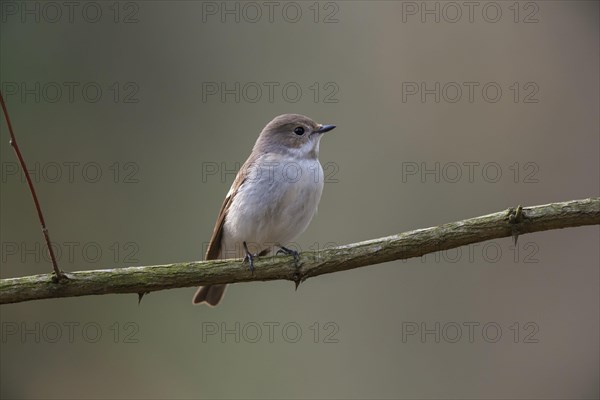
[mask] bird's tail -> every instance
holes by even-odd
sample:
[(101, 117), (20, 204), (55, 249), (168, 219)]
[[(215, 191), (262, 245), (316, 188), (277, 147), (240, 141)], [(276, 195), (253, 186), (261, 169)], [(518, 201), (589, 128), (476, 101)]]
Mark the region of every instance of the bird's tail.
[(204, 302), (211, 306), (216, 306), (221, 300), (224, 294), (227, 284), (217, 284), (214, 285), (199, 287), (195, 294), (193, 298), (193, 304), (199, 304)]

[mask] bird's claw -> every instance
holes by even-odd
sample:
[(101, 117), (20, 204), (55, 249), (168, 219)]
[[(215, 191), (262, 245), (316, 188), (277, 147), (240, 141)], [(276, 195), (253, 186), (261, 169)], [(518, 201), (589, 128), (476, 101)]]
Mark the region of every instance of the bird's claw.
[(276, 253), (277, 256), (281, 253), (287, 255), (292, 255), (294, 260), (295, 267), (298, 269), (299, 265), (300, 256), (298, 251), (281, 246), (279, 246), (280, 248)]

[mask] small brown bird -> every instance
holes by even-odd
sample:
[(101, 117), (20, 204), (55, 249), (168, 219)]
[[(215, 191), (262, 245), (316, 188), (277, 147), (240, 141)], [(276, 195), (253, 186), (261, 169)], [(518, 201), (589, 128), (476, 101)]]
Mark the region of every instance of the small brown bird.
[[(334, 129), (335, 125), (321, 125), (305, 116), (297, 114), (285, 114), (277, 117), (267, 124), (260, 134), (249, 157), (241, 168), (224, 200), (204, 259), (245, 258), (253, 271), (254, 257), (271, 254), (276, 248), (297, 258), (298, 253), (285, 247), (306, 229), (316, 212), (324, 184), (323, 169), (318, 159), (320, 139), (324, 133)], [(226, 284), (199, 287), (193, 298), (193, 304), (206, 303), (214, 307), (222, 299)]]

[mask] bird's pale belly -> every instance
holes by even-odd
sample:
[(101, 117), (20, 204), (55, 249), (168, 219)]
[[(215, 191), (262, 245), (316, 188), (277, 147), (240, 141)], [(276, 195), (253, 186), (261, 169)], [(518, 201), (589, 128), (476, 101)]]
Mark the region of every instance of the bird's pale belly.
[(223, 249), (227, 254), (222, 254), (227, 258), (244, 256), (243, 244), (244, 240), (252, 253), (259, 253), (265, 250), (273, 251), (273, 246), (289, 244), (306, 229), (316, 212), (323, 188), (323, 169), (317, 160), (306, 160), (283, 163), (271, 169), (269, 174), (262, 174), (260, 178), (253, 181), (245, 182), (233, 200), (224, 224)]

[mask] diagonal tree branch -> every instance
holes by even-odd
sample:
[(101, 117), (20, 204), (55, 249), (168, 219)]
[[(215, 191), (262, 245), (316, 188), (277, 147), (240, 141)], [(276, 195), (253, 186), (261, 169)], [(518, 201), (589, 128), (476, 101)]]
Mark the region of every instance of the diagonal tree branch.
[(600, 224), (600, 198), (585, 199), (507, 210), (487, 215), (432, 227), (314, 252), (302, 252), (297, 269), (289, 256), (264, 257), (256, 262), (254, 274), (239, 260), (216, 260), (200, 262), (188, 262), (163, 265), (121, 268), (66, 273), (68, 279), (55, 282), (50, 274), (0, 280), (0, 304), (14, 303), (41, 299), (119, 293), (139, 293), (209, 284), (275, 280), (284, 279), (298, 283), (310, 277), (396, 260), (416, 257), (435, 252), (493, 239), (555, 229)]
[(59, 269), (51, 243), (49, 235), (38, 198), (28, 170), (27, 170), (25, 162), (15, 137), (11, 122), (5, 102), (1, 92), (0, 93), (0, 105), (4, 113), (10, 136), (10, 144), (13, 148), (25, 177), (33, 199), (47, 247), (52, 262), (54, 273), (54, 280), (59, 280), (65, 277), (63, 272)]

